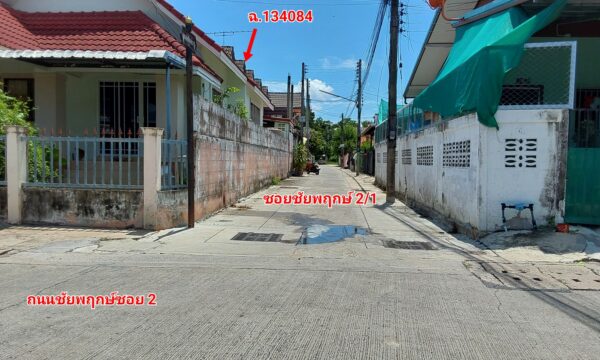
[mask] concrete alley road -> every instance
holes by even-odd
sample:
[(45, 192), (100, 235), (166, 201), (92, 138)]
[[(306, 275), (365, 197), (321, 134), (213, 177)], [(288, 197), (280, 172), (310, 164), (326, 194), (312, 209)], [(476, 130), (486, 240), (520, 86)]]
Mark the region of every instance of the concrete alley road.
[[(284, 180), (199, 223), (194, 230), (176, 229), (152, 234), (68, 229), (0, 229), (0, 359), (89, 359), (94, 358), (177, 359), (597, 359), (600, 352), (600, 292), (594, 287), (600, 284), (599, 263), (565, 264), (511, 260), (447, 233), (400, 203), (385, 207), (383, 194), (363, 177), (356, 179), (347, 171), (323, 165), (321, 174)], [(63, 290), (72, 295), (145, 294), (156, 293), (156, 306), (99, 306), (94, 310), (84, 306), (27, 306), (27, 295), (59, 295)], [(298, 191), (313, 194), (376, 191), (378, 205), (325, 207), (316, 205), (264, 205), (264, 194), (291, 194)], [(302, 239), (318, 239), (318, 234), (335, 234), (338, 225), (356, 227), (357, 234), (338, 242), (304, 245)], [(281, 241), (271, 242), (231, 240), (239, 233), (281, 234)]]

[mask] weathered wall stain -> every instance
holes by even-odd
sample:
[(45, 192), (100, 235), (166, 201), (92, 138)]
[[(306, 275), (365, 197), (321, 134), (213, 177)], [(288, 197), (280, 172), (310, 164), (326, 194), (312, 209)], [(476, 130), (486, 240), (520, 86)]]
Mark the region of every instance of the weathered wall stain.
[(142, 191), (118, 190), (72, 189), (56, 189), (32, 187), (28, 187), (24, 190), (23, 221), (29, 223), (39, 223), (63, 225), (70, 225), (111, 228), (129, 228), (142, 226)]

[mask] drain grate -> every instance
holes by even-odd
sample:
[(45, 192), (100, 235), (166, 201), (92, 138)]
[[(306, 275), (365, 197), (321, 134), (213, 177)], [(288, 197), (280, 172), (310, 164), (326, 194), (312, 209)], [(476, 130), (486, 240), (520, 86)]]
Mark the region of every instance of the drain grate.
[(384, 247), (389, 248), (399, 249), (414, 250), (433, 250), (437, 249), (429, 242), (417, 241), (405, 241), (387, 240), (383, 240)]
[(249, 241), (272, 242), (277, 242), (282, 240), (283, 234), (269, 233), (254, 233), (250, 232), (248, 233), (244, 232), (240, 232), (233, 237), (232, 240), (245, 241)]

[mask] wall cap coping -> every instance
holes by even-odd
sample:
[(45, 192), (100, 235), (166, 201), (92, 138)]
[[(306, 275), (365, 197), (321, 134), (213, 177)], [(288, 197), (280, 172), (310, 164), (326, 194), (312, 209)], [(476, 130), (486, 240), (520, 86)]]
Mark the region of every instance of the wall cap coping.
[(142, 133), (143, 135), (156, 136), (162, 136), (164, 132), (164, 129), (160, 128), (146, 127), (141, 127)]
[(12, 133), (10, 134), (14, 133), (18, 135), (25, 135), (27, 134), (27, 130), (25, 127), (16, 125), (6, 125), (5, 128), (7, 134)]

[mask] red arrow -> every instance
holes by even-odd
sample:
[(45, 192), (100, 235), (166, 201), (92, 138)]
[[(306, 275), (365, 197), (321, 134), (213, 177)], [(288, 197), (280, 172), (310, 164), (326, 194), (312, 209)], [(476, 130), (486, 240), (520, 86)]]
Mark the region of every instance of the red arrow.
[(254, 42), (256, 36), (257, 30), (258, 29), (254, 28), (251, 36), (247, 50), (242, 54), (244, 54), (244, 58), (246, 62), (254, 55), (251, 52)]

